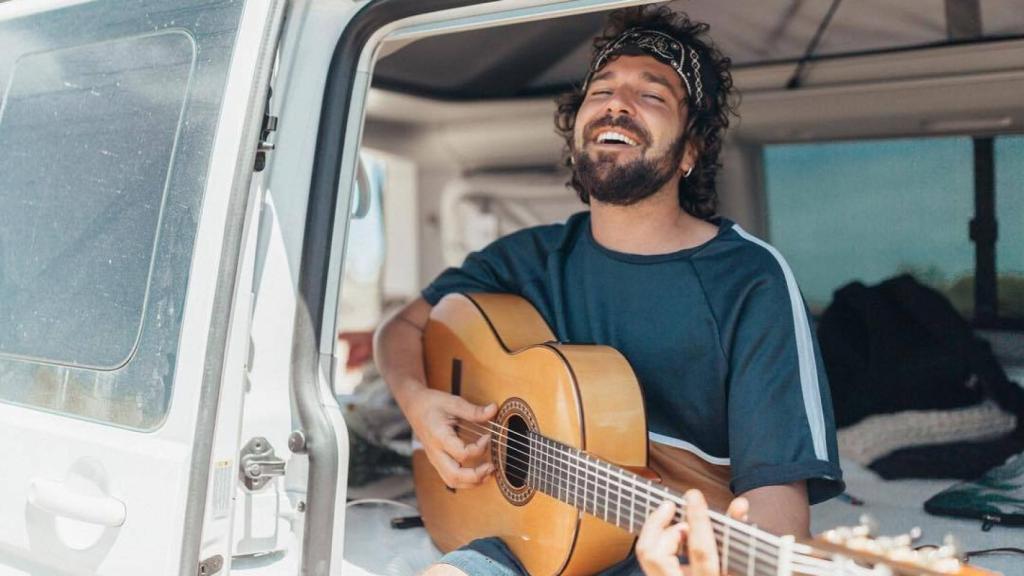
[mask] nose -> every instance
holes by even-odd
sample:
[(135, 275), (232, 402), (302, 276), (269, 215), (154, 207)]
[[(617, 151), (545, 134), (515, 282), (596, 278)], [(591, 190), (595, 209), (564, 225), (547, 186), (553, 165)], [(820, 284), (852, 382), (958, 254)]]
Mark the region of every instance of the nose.
[(624, 114), (631, 116), (635, 115), (635, 104), (632, 93), (624, 88), (618, 88), (612, 92), (606, 103), (606, 112), (611, 115)]

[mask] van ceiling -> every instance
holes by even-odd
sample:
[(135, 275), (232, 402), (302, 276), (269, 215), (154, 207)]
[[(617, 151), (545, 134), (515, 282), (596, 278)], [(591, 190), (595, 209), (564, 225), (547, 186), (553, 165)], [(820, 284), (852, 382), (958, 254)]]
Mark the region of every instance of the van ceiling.
[[(677, 0), (668, 3), (674, 10), (686, 12), (694, 19), (710, 23), (712, 39), (737, 67), (800, 61), (819, 28), (825, 27), (811, 59), (1024, 36), (1024, 14), (1020, 0), (766, 0), (751, 2), (746, 0)], [(438, 99), (465, 100), (516, 98), (557, 93), (580, 81), (589, 61), (592, 39), (600, 32), (607, 11), (438, 36), (411, 43), (380, 60), (375, 68), (374, 87)]]

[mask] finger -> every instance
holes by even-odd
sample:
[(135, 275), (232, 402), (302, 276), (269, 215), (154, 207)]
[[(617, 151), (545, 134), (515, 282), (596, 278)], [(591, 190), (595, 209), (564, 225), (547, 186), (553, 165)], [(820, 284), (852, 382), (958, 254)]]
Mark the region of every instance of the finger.
[(451, 396), (448, 405), (448, 410), (450, 414), (462, 419), (475, 422), (484, 422), (493, 418), (497, 410), (497, 406), (493, 403), (483, 406), (473, 404), (458, 396)]
[(490, 434), (484, 433), (473, 441), (472, 443), (466, 445), (466, 451), (470, 458), (474, 458), (479, 457), (485, 454), (489, 451), (490, 439)]
[(686, 539), (685, 535), (688, 529), (684, 521), (670, 526), (662, 533), (659, 545), (659, 552), (667, 556), (678, 557), (683, 553)]
[(689, 527), (687, 537), (687, 555), (689, 559), (692, 573), (696, 576), (718, 576), (718, 557), (714, 535), (705, 499), (699, 490), (688, 490), (685, 495), (687, 505), (686, 516), (686, 521)]
[(658, 544), (662, 534), (665, 529), (671, 522), (675, 512), (675, 504), (667, 500), (661, 503), (647, 519), (644, 524), (638, 537), (636, 546), (637, 554), (640, 555), (656, 557), (658, 549)]
[(453, 459), (458, 462), (464, 462), (470, 455), (466, 444), (449, 425), (441, 425), (437, 431), (436, 437), (443, 451)]
[(438, 468), (439, 472), (447, 485), (454, 488), (470, 488), (479, 485), (493, 470), (493, 466), (490, 462), (484, 463), (474, 468), (463, 467), (449, 456), (447, 454), (441, 453), (439, 457), (440, 462)]
[(727, 511), (728, 516), (734, 519), (745, 521), (749, 511), (749, 502), (746, 498), (738, 497), (733, 500), (729, 505)]

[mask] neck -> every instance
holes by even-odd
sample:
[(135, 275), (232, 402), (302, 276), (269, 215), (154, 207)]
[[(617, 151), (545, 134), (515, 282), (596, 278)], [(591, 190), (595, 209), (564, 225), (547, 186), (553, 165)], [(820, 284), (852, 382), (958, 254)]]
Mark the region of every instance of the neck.
[[(648, 516), (666, 499), (677, 505), (675, 521), (684, 521), (685, 500), (681, 494), (627, 471), (594, 458), (583, 452), (539, 435), (530, 435), (527, 462), (518, 462), (527, 467), (526, 481), (528, 486), (575, 507), (588, 514), (635, 534), (639, 532)], [(717, 547), (724, 567), (731, 567), (727, 572), (749, 576), (774, 576), (794, 574), (791, 564), (793, 539), (778, 537), (715, 512), (710, 512)]]
[(627, 206), (613, 205), (591, 200), (591, 226), (595, 240), (604, 247), (620, 252), (642, 255), (664, 254), (701, 245), (715, 236), (717, 229), (714, 225), (691, 215), (679, 206), (677, 192), (677, 180), (673, 180), (655, 194), (635, 204)]

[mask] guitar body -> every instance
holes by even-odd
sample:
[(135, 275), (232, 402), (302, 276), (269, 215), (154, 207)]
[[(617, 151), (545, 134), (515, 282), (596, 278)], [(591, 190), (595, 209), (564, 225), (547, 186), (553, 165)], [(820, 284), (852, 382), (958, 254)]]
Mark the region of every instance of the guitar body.
[[(640, 387), (626, 359), (611, 347), (558, 344), (540, 315), (523, 298), (497, 294), (448, 295), (433, 310), (424, 337), (427, 378), (429, 387), (456, 394), (477, 405), (498, 404), (499, 414), (494, 421), (503, 426), (521, 427), (525, 423), (536, 432), (620, 466), (641, 469), (648, 465), (647, 429)], [(591, 574), (627, 557), (635, 536), (538, 491), (532, 491), (516, 478), (515, 461), (498, 458), (497, 471), (479, 487), (451, 492), (443, 483), (421, 449), (413, 454), (414, 481), (422, 519), (436, 546), (447, 552), (480, 537), (498, 536), (507, 544), (531, 575)]]

